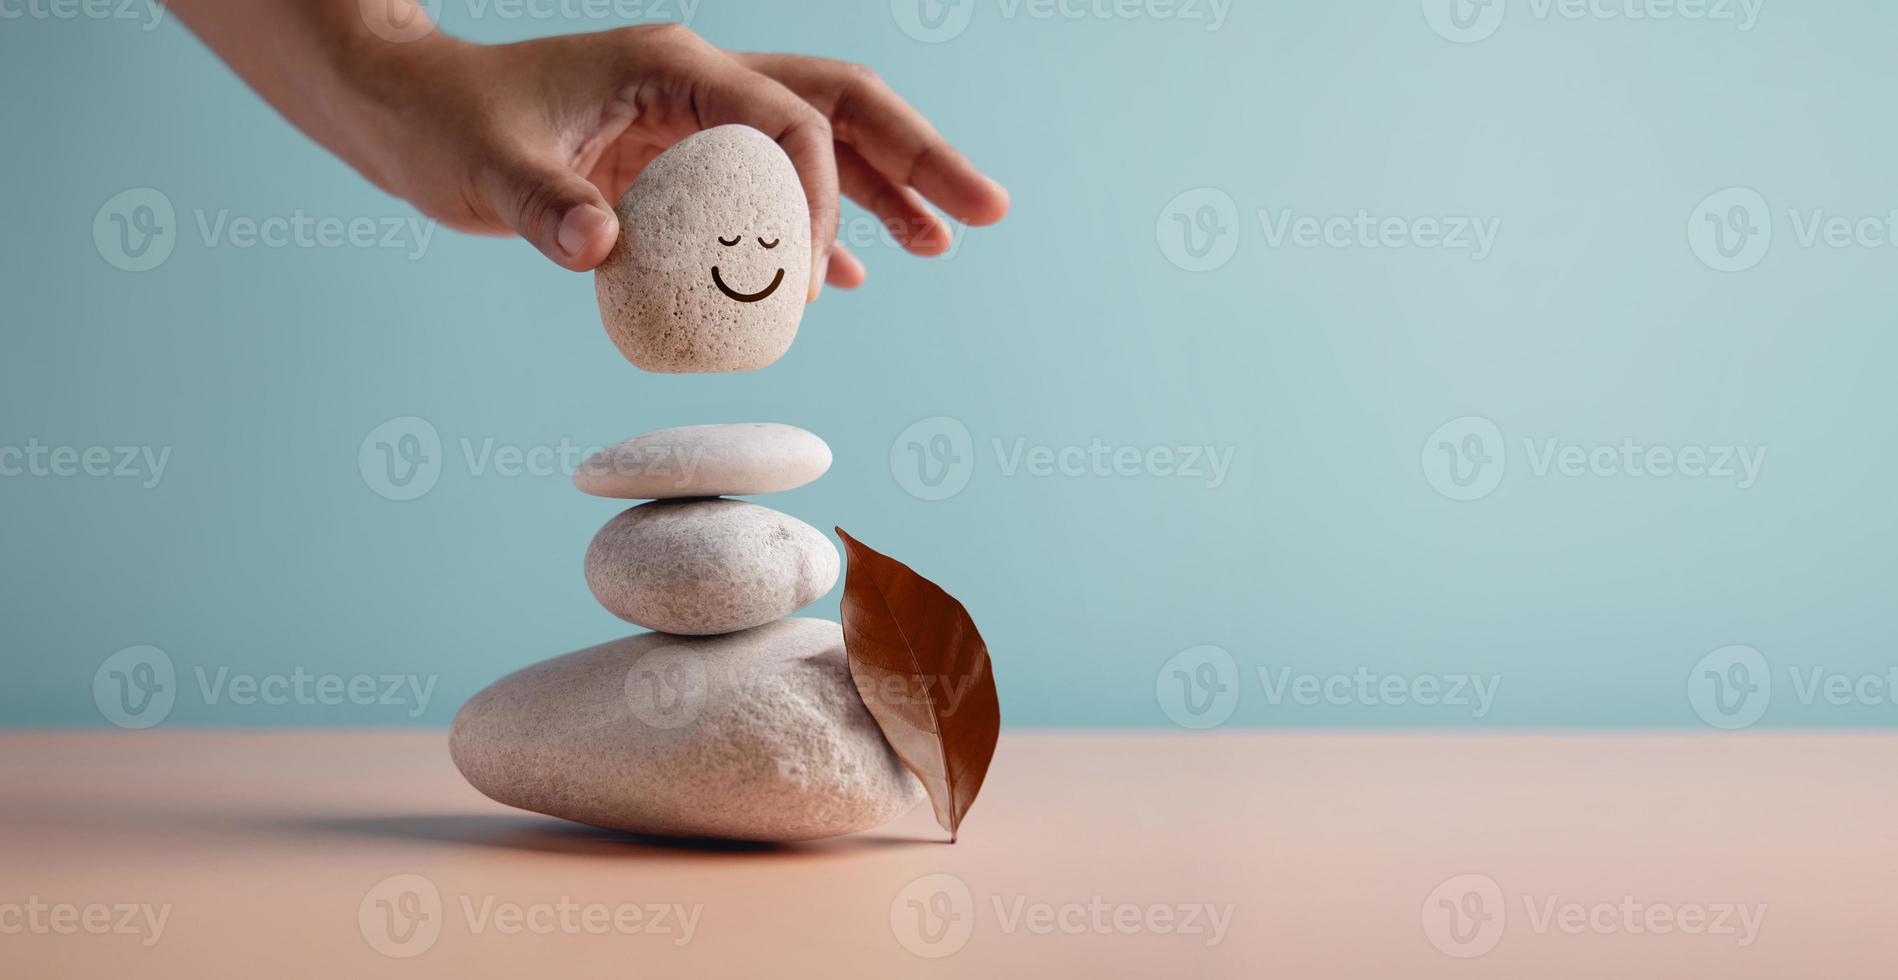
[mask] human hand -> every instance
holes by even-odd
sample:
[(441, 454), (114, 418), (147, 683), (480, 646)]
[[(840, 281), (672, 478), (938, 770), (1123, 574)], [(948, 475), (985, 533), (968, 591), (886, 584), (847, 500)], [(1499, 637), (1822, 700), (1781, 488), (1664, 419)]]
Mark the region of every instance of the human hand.
[(562, 267), (582, 272), (600, 264), (619, 233), (613, 205), (648, 162), (679, 140), (699, 130), (729, 123), (749, 124), (780, 143), (800, 175), (811, 211), (812, 299), (824, 282), (854, 288), (866, 277), (862, 263), (836, 244), (840, 191), (872, 212), (909, 252), (936, 255), (949, 247), (951, 230), (930, 204), (960, 221), (982, 226), (1002, 219), (1008, 194), (945, 141), (928, 122), (867, 68), (795, 55), (726, 53), (680, 25), (647, 25), (491, 46), (463, 42), (434, 31), (414, 40), (392, 41), (365, 29), (357, 0), (246, 0), (173, 0), (192, 27), (283, 113), (378, 185), (452, 228), (475, 233), (520, 235)]

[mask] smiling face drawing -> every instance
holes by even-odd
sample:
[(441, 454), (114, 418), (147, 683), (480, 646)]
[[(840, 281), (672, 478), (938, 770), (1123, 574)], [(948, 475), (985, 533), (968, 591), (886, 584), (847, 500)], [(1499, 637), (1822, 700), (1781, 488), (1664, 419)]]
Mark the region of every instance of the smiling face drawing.
[[(781, 285), (785, 277), (785, 269), (780, 266), (773, 277), (767, 285), (755, 292), (739, 292), (726, 282), (721, 274), (719, 266), (713, 265), (710, 271), (712, 282), (726, 297), (741, 303), (755, 303), (767, 298)], [(782, 239), (767, 239), (760, 237), (756, 239), (758, 246), (766, 250), (776, 249)], [(717, 241), (726, 248), (738, 247), (744, 244), (744, 238), (740, 236), (728, 240), (721, 236)]]
[(690, 135), (649, 162), (617, 204), (621, 238), (595, 275), (602, 321), (615, 346), (642, 369), (672, 373), (755, 370), (776, 361), (790, 346), (803, 313), (811, 274), (810, 213), (797, 171), (778, 144), (759, 130), (729, 124)]

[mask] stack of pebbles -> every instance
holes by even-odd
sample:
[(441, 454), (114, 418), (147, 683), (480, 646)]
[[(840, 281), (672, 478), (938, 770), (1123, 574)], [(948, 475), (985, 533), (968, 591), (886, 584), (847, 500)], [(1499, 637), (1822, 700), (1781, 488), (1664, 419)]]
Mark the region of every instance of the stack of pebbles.
[[(620, 618), (653, 630), (533, 665), (500, 680), (470, 699), (455, 720), (450, 746), (456, 763), (475, 788), (501, 803), (608, 828), (663, 835), (785, 841), (821, 838), (874, 827), (905, 812), (925, 796), (921, 784), (898, 760), (852, 683), (838, 622), (786, 617), (830, 591), (839, 576), (839, 551), (824, 534), (785, 513), (731, 497), (791, 490), (821, 477), (832, 461), (829, 447), (812, 433), (782, 424), (720, 424), (675, 428), (641, 435), (593, 456), (574, 474), (577, 487), (596, 496), (652, 501), (626, 509), (599, 530), (586, 556), (586, 579), (601, 604)], [(657, 372), (748, 371), (771, 364), (789, 348), (802, 315), (810, 267), (807, 205), (795, 168), (771, 138), (745, 126), (721, 126), (687, 137), (649, 163), (619, 203), (620, 240), (595, 277), (603, 322), (615, 346), (639, 368)]]
[(828, 445), (808, 431), (782, 424), (720, 424), (667, 429), (638, 436), (592, 457), (574, 474), (579, 489), (603, 497), (652, 500), (615, 515), (596, 535), (585, 558), (586, 578), (599, 603), (621, 618), (653, 630), (530, 666), (497, 682), (471, 699), (456, 718), (450, 745), (457, 765), (477, 790), (502, 803), (603, 827), (650, 834), (780, 841), (814, 839), (875, 827), (905, 812), (923, 797), (922, 787), (894, 755), (851, 682), (840, 625), (830, 620), (785, 617), (830, 591), (839, 574), (839, 553), (826, 535), (794, 517), (732, 496), (790, 490), (822, 476), (832, 460)]

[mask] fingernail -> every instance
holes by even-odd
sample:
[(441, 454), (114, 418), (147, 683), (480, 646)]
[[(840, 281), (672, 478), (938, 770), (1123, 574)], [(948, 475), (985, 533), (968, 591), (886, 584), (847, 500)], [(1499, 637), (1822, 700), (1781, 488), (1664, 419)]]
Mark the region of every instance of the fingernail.
[(611, 219), (604, 211), (590, 204), (583, 204), (570, 209), (562, 219), (557, 235), (557, 242), (563, 253), (569, 258), (575, 258), (581, 255)]
[(814, 302), (820, 295), (827, 277), (829, 264), (828, 254), (814, 273), (810, 286), (807, 302)]

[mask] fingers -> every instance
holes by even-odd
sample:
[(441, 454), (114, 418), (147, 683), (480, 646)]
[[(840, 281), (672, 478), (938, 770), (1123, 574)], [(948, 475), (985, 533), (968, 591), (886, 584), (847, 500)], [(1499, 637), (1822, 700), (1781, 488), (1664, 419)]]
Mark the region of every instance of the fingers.
[(523, 160), (493, 168), (479, 179), (477, 191), (486, 210), (499, 222), (520, 235), (557, 264), (572, 271), (588, 271), (604, 260), (618, 236), (618, 222), (611, 208), (592, 183), (562, 166)]
[(951, 244), (951, 231), (943, 220), (929, 208), (915, 191), (892, 183), (847, 144), (837, 143), (835, 147), (840, 183), (843, 193), (875, 215), (897, 243), (914, 254), (932, 256), (942, 254)]
[(1006, 214), (1010, 200), (1005, 189), (977, 169), (935, 130), (928, 120), (895, 93), (876, 74), (863, 66), (798, 56), (746, 54), (737, 57), (755, 69), (776, 78), (827, 115), (839, 140), (851, 146), (893, 185), (914, 189), (956, 219), (975, 225), (993, 224)]
[(625, 193), (639, 173), (663, 151), (663, 147), (634, 140), (621, 140), (606, 148), (587, 173), (587, 179), (598, 188), (609, 202), (617, 202)]
[(732, 123), (746, 124), (773, 138), (783, 148), (798, 172), (810, 209), (812, 260), (808, 298), (815, 300), (826, 278), (830, 253), (835, 242), (839, 216), (837, 167), (830, 123), (808, 103), (775, 80), (724, 57), (725, 66), (708, 73), (694, 94), (699, 126), (705, 128)]
[(827, 281), (831, 285), (846, 289), (855, 289), (867, 279), (867, 271), (858, 259), (843, 246), (839, 244), (832, 247)]

